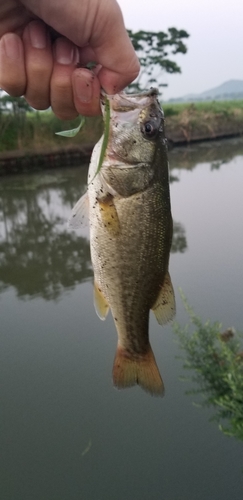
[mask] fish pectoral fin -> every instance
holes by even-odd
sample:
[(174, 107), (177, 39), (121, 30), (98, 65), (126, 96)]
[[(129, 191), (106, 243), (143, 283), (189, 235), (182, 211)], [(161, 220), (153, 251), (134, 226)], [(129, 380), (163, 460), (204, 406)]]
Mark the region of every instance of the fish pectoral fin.
[(153, 352), (149, 344), (147, 352), (142, 355), (133, 355), (125, 349), (118, 345), (113, 366), (113, 384), (119, 389), (121, 389), (133, 386), (137, 384), (145, 390), (155, 396), (162, 396), (164, 392), (164, 386), (163, 381), (159, 372)]
[(106, 197), (98, 199), (99, 206), (101, 218), (105, 229), (108, 231), (111, 236), (116, 236), (119, 234), (120, 228), (120, 224), (119, 219), (116, 208), (114, 204), (113, 197), (110, 193)]
[(154, 305), (152, 309), (159, 324), (163, 325), (173, 319), (176, 310), (174, 292), (173, 287), (169, 273), (167, 272), (162, 286), (158, 296)]
[(86, 192), (77, 202), (72, 210), (70, 218), (68, 222), (70, 227), (74, 229), (79, 229), (88, 226), (89, 222), (89, 204), (88, 193)]
[(102, 291), (95, 281), (94, 283), (94, 304), (96, 312), (98, 316), (101, 320), (105, 320), (107, 315), (109, 311), (109, 305), (102, 292)]

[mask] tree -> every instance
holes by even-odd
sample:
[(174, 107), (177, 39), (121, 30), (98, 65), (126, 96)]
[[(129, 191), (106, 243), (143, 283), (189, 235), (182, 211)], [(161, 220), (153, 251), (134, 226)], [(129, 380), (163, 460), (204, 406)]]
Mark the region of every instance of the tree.
[(187, 52), (187, 48), (183, 41), (184, 39), (189, 37), (189, 34), (184, 30), (178, 30), (172, 27), (168, 29), (167, 33), (161, 31), (159, 32), (152, 32), (142, 31), (134, 32), (128, 29), (128, 33), (140, 61), (141, 69), (140, 73), (136, 81), (129, 86), (130, 91), (141, 91), (150, 86), (155, 84), (155, 86), (159, 88), (167, 86), (168, 85), (160, 81), (161, 75), (163, 72), (172, 73), (181, 73), (181, 69), (176, 62), (168, 58), (172, 53), (174, 55), (179, 53), (184, 54)]
[(26, 117), (26, 113), (33, 110), (24, 98), (25, 97), (12, 97), (0, 90), (0, 151), (8, 149), (15, 149), (17, 146), (20, 137), (26, 133), (25, 122)]
[(13, 97), (9, 95), (4, 92), (0, 92), (0, 113), (4, 112), (4, 114), (9, 113), (14, 115), (15, 116), (22, 114), (26, 114), (27, 111), (33, 111), (33, 109), (27, 102), (24, 97)]

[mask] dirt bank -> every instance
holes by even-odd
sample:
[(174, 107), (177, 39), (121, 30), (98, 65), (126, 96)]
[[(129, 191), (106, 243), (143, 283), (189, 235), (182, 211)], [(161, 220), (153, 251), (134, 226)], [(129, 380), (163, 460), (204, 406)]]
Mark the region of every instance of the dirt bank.
[(210, 140), (238, 136), (243, 134), (243, 106), (224, 103), (202, 103), (197, 105), (193, 104), (184, 106), (164, 107), (165, 114), (166, 136), (172, 145), (176, 145), (187, 144), (192, 142)]
[(71, 146), (64, 148), (54, 148), (48, 149), (42, 148), (41, 150), (29, 151), (9, 151), (4, 153), (0, 153), (0, 175), (8, 175), (27, 172), (60, 167), (80, 165), (82, 163), (89, 161), (93, 147), (93, 145), (86, 145), (81, 147), (75, 146)]

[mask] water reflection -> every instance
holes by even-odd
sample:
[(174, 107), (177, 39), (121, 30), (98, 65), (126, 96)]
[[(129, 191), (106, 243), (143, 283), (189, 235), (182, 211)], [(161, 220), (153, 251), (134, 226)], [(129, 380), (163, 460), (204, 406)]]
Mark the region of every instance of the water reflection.
[(200, 395), (199, 404), (203, 407), (213, 407), (214, 411), (213, 420), (217, 421), (220, 430), (225, 434), (243, 440), (243, 342), (243, 338), (241, 334), (235, 332), (234, 328), (229, 328), (222, 334), (222, 327), (220, 323), (202, 322), (188, 305), (184, 297), (183, 298), (184, 304), (190, 318), (190, 325), (183, 328), (176, 324), (174, 328), (179, 338), (180, 347), (184, 350), (185, 355), (184, 362), (184, 368), (193, 373), (189, 379), (193, 384), (193, 388), (187, 394)]
[(243, 155), (243, 143), (241, 138), (237, 138), (226, 140), (205, 142), (188, 146), (186, 147), (175, 148), (169, 152), (169, 157), (171, 172), (171, 181), (177, 181), (180, 179), (174, 176), (173, 171), (174, 168), (178, 168), (178, 162), (181, 169), (193, 170), (199, 163), (209, 163), (212, 170), (221, 168), (219, 167), (227, 163), (237, 156)]
[[(86, 188), (87, 167), (61, 172), (56, 175), (37, 175), (9, 178), (1, 182), (0, 191), (0, 291), (11, 285), (15, 288), (19, 297), (40, 296), (47, 300), (54, 300), (61, 296), (64, 291), (82, 282), (92, 278), (92, 271), (88, 238), (69, 230), (67, 226), (67, 221), (71, 209), (79, 198)], [(175, 222), (172, 252), (184, 252), (187, 246), (185, 230), (180, 223)]]
[(0, 236), (0, 284), (1, 290), (7, 286), (14, 286), (19, 297), (40, 295), (47, 300), (58, 298), (66, 288), (71, 288), (81, 282), (91, 278), (92, 274), (88, 239), (67, 231), (65, 214), (62, 214), (63, 205), (66, 203), (68, 210), (82, 189), (75, 184), (65, 183), (65, 188), (60, 181), (57, 187), (53, 187), (57, 181), (48, 177), (45, 181), (41, 183), (39, 177), (26, 179), (13, 180), (12, 189), (10, 181), (1, 187), (0, 196), (1, 231)]
[(183, 253), (185, 252), (187, 248), (187, 244), (186, 235), (185, 229), (182, 224), (175, 221), (173, 223), (173, 237), (171, 249), (171, 253), (175, 253), (178, 252)]

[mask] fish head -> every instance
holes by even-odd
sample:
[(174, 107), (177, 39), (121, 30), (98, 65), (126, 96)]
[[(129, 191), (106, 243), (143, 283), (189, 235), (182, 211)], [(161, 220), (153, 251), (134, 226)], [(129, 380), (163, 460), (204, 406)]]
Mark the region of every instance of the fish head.
[[(150, 183), (154, 175), (156, 166), (155, 158), (159, 148), (161, 152), (164, 151), (166, 156), (166, 141), (164, 135), (164, 116), (158, 100), (158, 93), (157, 89), (151, 89), (148, 91), (136, 94), (127, 94), (123, 93), (107, 96), (110, 106), (110, 117), (109, 136), (104, 163), (103, 164), (103, 175), (108, 183), (121, 195), (128, 196), (134, 192), (142, 190)], [(101, 98), (103, 112), (105, 115), (105, 103)]]
[[(136, 94), (127, 94), (123, 93), (107, 96), (110, 106), (110, 126), (109, 139), (107, 149), (107, 158), (121, 160), (125, 163), (134, 164), (138, 162), (150, 163), (152, 159), (158, 141), (164, 137), (164, 116), (158, 100), (158, 93), (157, 89), (151, 89), (148, 91)], [(105, 113), (105, 105), (102, 106), (103, 113)]]

